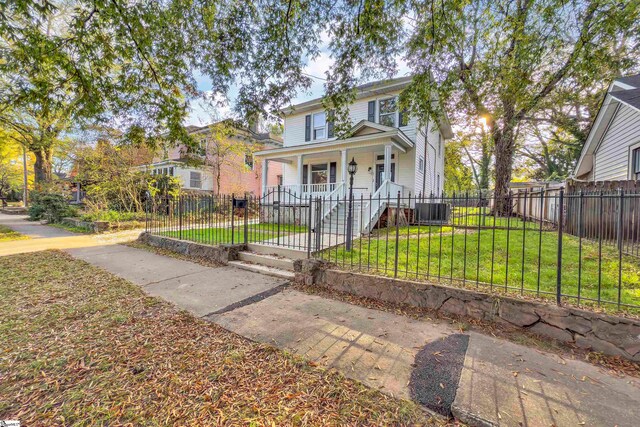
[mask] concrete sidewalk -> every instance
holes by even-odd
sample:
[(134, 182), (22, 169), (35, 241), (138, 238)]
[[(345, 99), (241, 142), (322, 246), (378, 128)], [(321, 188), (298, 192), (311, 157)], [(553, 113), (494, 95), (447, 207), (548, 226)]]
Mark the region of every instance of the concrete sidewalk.
[(128, 247), (69, 249), (73, 255), (136, 283), (153, 295), (162, 297), (194, 313), (253, 340), (268, 343), (304, 356), (318, 364), (337, 369), (347, 376), (397, 397), (415, 399), (434, 411), (455, 416), (471, 425), (538, 426), (640, 426), (640, 382), (635, 378), (613, 376), (592, 365), (472, 332), (464, 334), (467, 344), (463, 346), (449, 345), (461, 333), (446, 322), (427, 322), (282, 288), (283, 280), (228, 267), (210, 268)]
[[(417, 320), (407, 317), (370, 309), (285, 288), (283, 280), (229, 267), (211, 268), (129, 247), (114, 244), (70, 249), (68, 253), (142, 286), (148, 292), (251, 339), (272, 344), (304, 356), (320, 364), (335, 368), (347, 376), (397, 397), (411, 398), (440, 413), (452, 413), (470, 425), (536, 426), (640, 426), (640, 381), (630, 377), (612, 375), (590, 364), (561, 357), (474, 332), (462, 333), (446, 322)], [(58, 238), (32, 240), (44, 243)]]

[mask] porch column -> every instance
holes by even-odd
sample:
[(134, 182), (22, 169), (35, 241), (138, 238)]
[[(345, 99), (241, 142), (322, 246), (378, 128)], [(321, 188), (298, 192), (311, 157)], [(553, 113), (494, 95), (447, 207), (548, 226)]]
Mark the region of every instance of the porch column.
[(269, 162), (266, 158), (263, 162), (262, 169), (262, 196), (266, 195), (267, 193), (268, 169), (268, 162)]
[(298, 182), (299, 194), (302, 195), (303, 193), (303, 181), (304, 183), (303, 174), (303, 157), (302, 155), (298, 155), (297, 160), (298, 178)]
[(341, 181), (346, 184), (348, 171), (347, 168), (347, 150), (345, 149), (346, 150), (341, 150)]
[(385, 145), (384, 152), (384, 167), (383, 180), (390, 180), (391, 178), (391, 165), (392, 149), (392, 145)]

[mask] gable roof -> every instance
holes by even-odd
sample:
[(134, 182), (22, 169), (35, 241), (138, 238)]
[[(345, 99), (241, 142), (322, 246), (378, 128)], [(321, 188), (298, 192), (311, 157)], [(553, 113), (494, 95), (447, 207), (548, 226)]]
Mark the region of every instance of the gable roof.
[[(585, 175), (593, 170), (593, 156), (599, 144), (606, 132), (617, 111), (621, 105), (626, 105), (634, 109), (636, 113), (640, 114), (640, 74), (630, 76), (617, 78), (610, 86), (587, 137), (580, 156), (572, 175), (574, 177)], [(620, 82), (622, 85), (615, 85)]]

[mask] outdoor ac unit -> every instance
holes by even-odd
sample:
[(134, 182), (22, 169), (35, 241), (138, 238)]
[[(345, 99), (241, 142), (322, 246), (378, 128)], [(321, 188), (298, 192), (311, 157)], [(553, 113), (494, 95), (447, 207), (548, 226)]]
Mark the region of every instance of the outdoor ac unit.
[(424, 224), (440, 224), (447, 223), (450, 217), (451, 209), (450, 205), (446, 203), (415, 203), (415, 219), (417, 223)]

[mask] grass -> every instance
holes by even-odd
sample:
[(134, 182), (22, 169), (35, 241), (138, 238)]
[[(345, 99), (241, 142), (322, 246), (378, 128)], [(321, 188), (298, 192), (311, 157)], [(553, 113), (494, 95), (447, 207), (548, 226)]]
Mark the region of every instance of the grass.
[(257, 344), (174, 308), (170, 305), (145, 294), (139, 287), (61, 252), (47, 251), (0, 258), (0, 363), (2, 382), (0, 389), (0, 419), (19, 419), (23, 425), (388, 425), (426, 424), (430, 422), (413, 403), (393, 399), (333, 372), (320, 370), (300, 358), (289, 355), (267, 345)]
[[(216, 227), (183, 229), (183, 231), (167, 231), (160, 233), (165, 236), (202, 243), (221, 244), (229, 244), (233, 242), (237, 243), (244, 242), (244, 225), (242, 222), (234, 227), (233, 234), (230, 227)], [(280, 224), (278, 234), (278, 225), (273, 223), (248, 224), (248, 242), (259, 242), (272, 239), (276, 239), (278, 236), (283, 237), (298, 233), (302, 233), (308, 231), (306, 226), (287, 224)]]
[[(419, 236), (417, 227), (399, 227), (398, 232), (398, 277), (414, 279), (438, 279), (469, 287), (492, 284), (482, 289), (504, 290), (531, 295), (550, 293), (552, 298), (556, 291), (558, 242), (557, 233), (530, 229), (495, 230), (485, 229), (479, 232), (472, 229), (457, 229), (453, 233), (451, 228), (421, 227)], [(615, 247), (603, 245), (600, 265), (597, 243), (583, 239), (581, 258), (579, 238), (565, 234), (563, 238), (561, 281), (563, 294), (577, 296), (580, 292), (581, 302), (588, 303), (585, 299), (591, 299), (611, 302), (617, 306), (619, 290), (621, 304), (640, 305), (640, 259), (629, 256), (622, 256), (620, 289), (618, 285), (619, 270), (618, 253)], [(356, 268), (378, 274), (395, 276), (396, 228), (380, 229), (372, 238), (363, 238), (355, 241), (351, 252), (344, 251), (344, 246), (324, 251), (321, 256), (346, 268)], [(564, 299), (575, 303), (578, 299)]]
[(49, 223), (48, 226), (56, 227), (57, 228), (62, 229), (76, 233), (83, 234), (93, 234), (92, 230), (88, 229), (89, 228), (75, 226), (67, 224), (59, 223)]
[(0, 225), (0, 242), (18, 240), (28, 239), (29, 237), (13, 230), (13, 229), (3, 225)]

